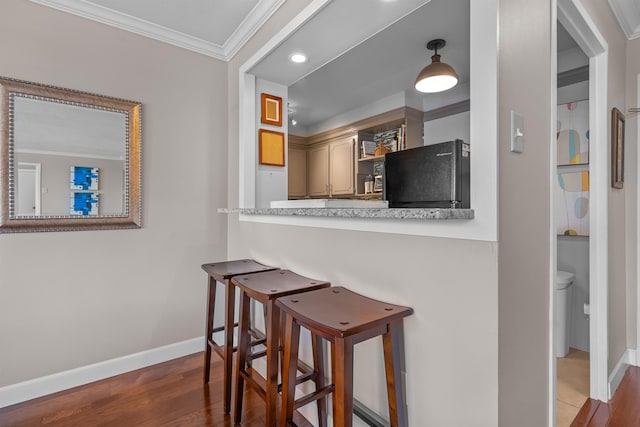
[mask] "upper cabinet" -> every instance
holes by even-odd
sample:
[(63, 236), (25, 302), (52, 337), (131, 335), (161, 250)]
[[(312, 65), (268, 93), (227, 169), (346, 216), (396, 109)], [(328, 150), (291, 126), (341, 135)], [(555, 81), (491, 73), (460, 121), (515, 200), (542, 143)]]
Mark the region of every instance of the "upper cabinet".
[(329, 146), (324, 144), (309, 149), (307, 158), (308, 160), (308, 184), (309, 196), (316, 197), (329, 196), (330, 192), (329, 181)]
[(329, 142), (319, 143), (310, 148), (308, 152), (308, 171), (309, 197), (328, 197), (354, 194), (354, 158), (355, 136), (342, 138)]
[(355, 137), (348, 137), (329, 143), (329, 166), (330, 196), (345, 195), (349, 195), (354, 194), (354, 155)]
[[(416, 147), (423, 145), (423, 113), (419, 110), (403, 107), (331, 130), (307, 137), (290, 136), (290, 140), (296, 141), (289, 148), (289, 198), (293, 199), (305, 196), (314, 197), (327, 197), (357, 195), (364, 195), (364, 181), (367, 175), (380, 176), (382, 173), (384, 156), (373, 158), (365, 156), (363, 149), (363, 141), (371, 141), (385, 146), (391, 151)], [(303, 155), (299, 152), (306, 147), (306, 193), (302, 195), (301, 160)], [(379, 193), (383, 190), (378, 186)]]

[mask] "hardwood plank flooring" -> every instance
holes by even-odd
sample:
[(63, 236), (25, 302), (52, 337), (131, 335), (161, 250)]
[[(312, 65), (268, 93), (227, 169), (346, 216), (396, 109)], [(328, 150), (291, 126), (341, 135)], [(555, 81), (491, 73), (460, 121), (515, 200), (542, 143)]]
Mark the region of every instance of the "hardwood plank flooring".
[[(215, 355), (212, 358), (210, 384), (204, 385), (202, 378), (204, 352), (202, 352), (120, 375), (82, 386), (0, 409), (0, 426), (7, 427), (77, 427), (112, 427), (135, 426), (149, 427), (208, 426), (234, 426), (232, 416), (223, 414), (222, 360)], [(258, 394), (251, 390), (246, 390), (243, 404), (243, 413), (241, 426), (256, 427), (265, 425), (265, 404)], [(312, 426), (297, 413), (294, 419), (298, 426)]]
[(612, 399), (607, 403), (591, 399), (587, 400), (574, 420), (570, 427), (640, 427), (640, 367), (631, 367), (628, 368), (621, 382)]

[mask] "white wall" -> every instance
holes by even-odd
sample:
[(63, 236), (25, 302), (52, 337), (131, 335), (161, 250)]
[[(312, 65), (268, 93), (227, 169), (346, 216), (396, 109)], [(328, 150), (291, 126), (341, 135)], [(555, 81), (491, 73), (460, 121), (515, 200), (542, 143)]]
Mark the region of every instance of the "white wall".
[(557, 104), (560, 105), (565, 104), (571, 102), (585, 100), (589, 99), (589, 81), (584, 81), (558, 88), (557, 95)]
[(575, 47), (561, 51), (557, 51), (557, 72), (560, 73), (580, 67), (589, 65), (589, 58), (580, 47), (576, 46)]
[(470, 111), (460, 113), (438, 119), (424, 122), (424, 145), (430, 145), (452, 140), (456, 139), (460, 139), (468, 143), (472, 142), (470, 138)]
[(227, 121), (226, 63), (23, 0), (0, 1), (0, 14), (4, 22), (0, 29), (0, 68), (5, 76), (139, 101), (143, 103), (142, 182), (143, 229), (136, 230), (3, 234), (0, 239), (0, 387), (203, 336), (207, 276), (199, 269), (202, 263), (226, 258), (226, 217), (216, 213), (217, 208), (226, 205), (227, 147), (225, 141)]
[[(269, 208), (271, 200), (288, 200), (288, 140), (286, 137), (288, 130), (288, 118), (287, 107), (288, 91), (286, 86), (281, 85), (261, 79), (256, 79), (255, 91), (256, 93), (256, 129), (265, 129), (285, 133), (285, 145), (284, 149), (285, 161), (285, 167), (265, 165), (259, 165), (259, 144), (256, 144), (256, 150), (255, 154), (256, 162), (255, 191), (256, 201), (255, 208)], [(261, 123), (261, 93), (266, 93), (272, 95), (277, 96), (282, 98), (282, 126), (280, 127)]]
[(307, 127), (307, 134), (302, 136), (309, 136), (353, 123), (357, 121), (390, 111), (395, 109), (407, 106), (407, 98), (405, 92), (399, 92), (371, 103), (337, 115), (319, 123), (314, 124)]

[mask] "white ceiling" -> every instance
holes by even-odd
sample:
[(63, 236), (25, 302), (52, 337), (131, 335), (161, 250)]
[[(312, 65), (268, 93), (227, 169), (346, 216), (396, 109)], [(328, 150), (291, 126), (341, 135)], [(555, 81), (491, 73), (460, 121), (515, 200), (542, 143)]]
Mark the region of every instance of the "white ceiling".
[(25, 97), (16, 96), (14, 100), (15, 116), (14, 132), (15, 150), (20, 153), (36, 153), (120, 160), (124, 160), (127, 127), (126, 114), (82, 106)]
[[(412, 89), (413, 80), (421, 68), (430, 62), (430, 53), (424, 46), (432, 38), (444, 38), (448, 44), (440, 51), (443, 61), (453, 66), (460, 75), (461, 84), (469, 81), (469, 0), (334, 0), (252, 70), (257, 76), (289, 86), (292, 104), (296, 104), (298, 121), (307, 125), (316, 123), (340, 112), (404, 91), (408, 94)], [(30, 0), (38, 3), (220, 59), (228, 61), (286, 0)], [(607, 0), (628, 39), (640, 37), (640, 2), (636, 0)], [(288, 60), (289, 54), (302, 49), (310, 58), (306, 64), (293, 66)], [(559, 52), (573, 42), (563, 36), (563, 30), (559, 28)]]
[(226, 61), (230, 60), (233, 56), (286, 0), (103, 0), (31, 0), (32, 2), (47, 6), (106, 24)]
[[(415, 79), (422, 68), (431, 62), (430, 58), (433, 52), (426, 49), (427, 41), (440, 37), (446, 40), (446, 45), (440, 52), (443, 61), (451, 65), (459, 74), (461, 86), (469, 81), (469, 54), (470, 50), (469, 29), (469, 0), (456, 0), (406, 1), (393, 3), (368, 0), (335, 0), (265, 58), (249, 72), (257, 76), (289, 87), (290, 108), (299, 128), (312, 127), (334, 116), (403, 92), (422, 100), (422, 94), (417, 93), (413, 87)], [(288, 61), (290, 54), (300, 50), (309, 56), (309, 62), (301, 66)]]
[(609, 4), (621, 27), (626, 36), (630, 40), (640, 37), (640, 2), (637, 0), (609, 0)]
[[(333, 60), (405, 16), (430, 0), (403, 0), (399, 1), (365, 0), (333, 0), (248, 72), (267, 80), (288, 86)], [(289, 61), (289, 55), (300, 51), (308, 57), (308, 62), (301, 64), (294, 64)]]

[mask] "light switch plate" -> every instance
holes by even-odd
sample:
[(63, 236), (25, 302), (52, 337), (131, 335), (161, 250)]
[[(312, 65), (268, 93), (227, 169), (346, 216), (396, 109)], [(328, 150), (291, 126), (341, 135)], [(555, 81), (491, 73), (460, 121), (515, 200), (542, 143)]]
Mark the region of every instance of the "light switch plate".
[(524, 150), (524, 120), (523, 116), (519, 113), (512, 110), (511, 113), (511, 128), (510, 132), (511, 138), (511, 152), (522, 153)]

